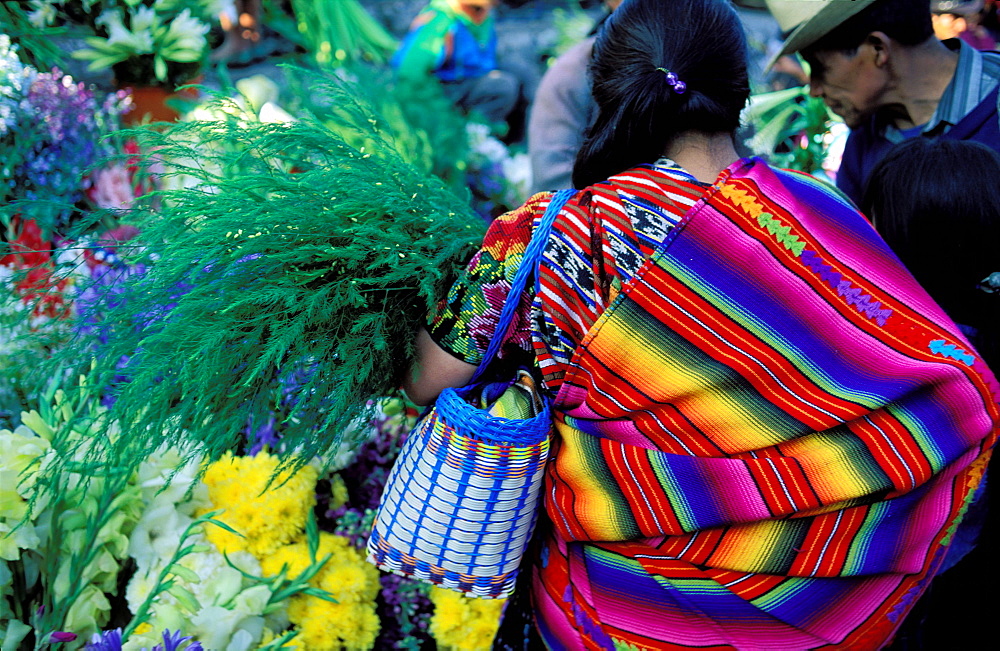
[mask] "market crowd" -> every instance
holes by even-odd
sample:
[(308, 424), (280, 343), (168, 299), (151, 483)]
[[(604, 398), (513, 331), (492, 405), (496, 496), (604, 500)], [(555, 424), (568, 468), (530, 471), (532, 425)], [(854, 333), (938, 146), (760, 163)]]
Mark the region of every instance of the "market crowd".
[[(489, 0), (434, 0), (415, 22), (396, 61), (401, 73), (435, 76), (458, 105), (500, 122), (529, 100), (528, 139), (536, 197), (493, 223), (480, 251), (418, 337), (420, 357), (406, 389), (420, 405), (473, 377), (496, 322), (481, 300), (509, 280), (554, 190), (579, 189), (555, 219), (533, 290), (525, 291), (505, 356), (535, 362), (544, 390), (555, 396), (556, 451), (546, 473), (543, 519), (525, 579), (507, 608), (495, 648), (714, 648), (970, 648), (990, 638), (976, 594), (995, 578), (995, 508), (984, 473), (997, 432), (996, 385), (990, 370), (1000, 367), (1000, 54), (995, 50), (996, 4), (973, 0), (766, 1), (781, 34), (766, 63), (800, 81), (850, 128), (834, 191), (740, 155), (736, 134), (749, 89), (746, 36), (729, 1), (609, 1), (591, 36), (555, 61), (537, 87), (496, 61)], [(957, 385), (934, 374), (910, 346), (928, 335), (939, 356), (959, 359), (979, 399), (966, 403)], [(826, 378), (806, 380), (788, 367), (770, 366), (764, 359), (800, 360)], [(928, 517), (934, 504), (963, 504), (961, 515)], [(901, 390), (908, 372), (923, 379)], [(848, 385), (872, 398), (846, 397)], [(802, 409), (826, 414), (812, 422)]]

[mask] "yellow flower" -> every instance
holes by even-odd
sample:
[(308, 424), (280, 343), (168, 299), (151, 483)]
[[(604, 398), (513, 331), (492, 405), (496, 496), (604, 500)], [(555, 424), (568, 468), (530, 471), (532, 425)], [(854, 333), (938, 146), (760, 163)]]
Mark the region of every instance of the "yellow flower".
[(468, 597), (454, 591), (438, 588), (430, 588), (430, 598), (435, 607), (430, 623), (430, 630), (442, 651), (456, 650), (467, 651), (489, 650), (497, 631), (505, 600), (490, 600)]
[(219, 527), (206, 526), (206, 536), (221, 552), (248, 551), (261, 560), (277, 549), (301, 536), (309, 512), (315, 504), (316, 469), (306, 465), (294, 474), (284, 471), (275, 475), (279, 460), (264, 451), (253, 457), (233, 457), (230, 453), (208, 466), (203, 480), (208, 488), (209, 498), (215, 508), (225, 510), (217, 518), (242, 534), (243, 539)]
[[(299, 630), (294, 642), (301, 648), (319, 651), (347, 649), (371, 649), (379, 632), (379, 621), (375, 611), (375, 599), (380, 588), (378, 572), (346, 538), (321, 531), (317, 554), (317, 560), (331, 554), (330, 559), (310, 581), (310, 585), (329, 591), (338, 603), (333, 603), (311, 595), (296, 595), (289, 600), (288, 618)], [(289, 577), (299, 575), (310, 563), (307, 542), (301, 540), (280, 548), (260, 562), (264, 576), (274, 576), (285, 566)]]
[(343, 506), (348, 501), (348, 491), (345, 483), (340, 474), (334, 474), (331, 479), (331, 493), (330, 510), (336, 510)]
[(263, 649), (269, 649), (269, 651), (276, 649), (295, 649), (299, 648), (295, 638), (279, 646), (271, 646), (274, 642), (285, 634), (283, 631), (280, 635), (273, 632), (270, 628), (266, 627), (263, 630), (260, 643), (257, 647), (258, 650)]

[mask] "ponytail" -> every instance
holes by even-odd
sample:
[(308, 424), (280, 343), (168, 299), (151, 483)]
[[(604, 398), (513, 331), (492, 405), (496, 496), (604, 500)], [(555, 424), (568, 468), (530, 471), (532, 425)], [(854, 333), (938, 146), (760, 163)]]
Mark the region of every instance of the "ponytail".
[(750, 92), (746, 68), (746, 42), (739, 19), (727, 0), (627, 0), (611, 15), (595, 41), (590, 70), (598, 115), (577, 157), (572, 179), (576, 188), (594, 184), (637, 165), (653, 162), (662, 155), (671, 139), (684, 131), (699, 131), (707, 133), (734, 132), (739, 125), (739, 118)]

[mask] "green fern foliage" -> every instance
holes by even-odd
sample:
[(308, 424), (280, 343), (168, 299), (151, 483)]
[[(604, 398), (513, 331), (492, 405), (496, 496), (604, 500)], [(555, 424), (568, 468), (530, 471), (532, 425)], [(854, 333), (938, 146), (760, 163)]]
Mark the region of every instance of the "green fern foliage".
[[(469, 154), (468, 136), (466, 128), (468, 120), (444, 94), (439, 84), (418, 84), (397, 79), (393, 71), (380, 67), (357, 63), (343, 66), (338, 74), (347, 79), (364, 80), (364, 85), (352, 85), (350, 96), (345, 96), (343, 83), (335, 76), (292, 66), (282, 66), (288, 86), (298, 91), (291, 94), (289, 109), (294, 113), (305, 110), (317, 116), (356, 147), (365, 143), (358, 143), (356, 138), (368, 136), (369, 128), (357, 128), (359, 120), (364, 124), (373, 109), (380, 117), (379, 138), (392, 140), (394, 150), (407, 162), (421, 170), (441, 178), (460, 196), (467, 196), (466, 162)], [(345, 134), (342, 126), (346, 126), (351, 130)]]
[[(145, 274), (128, 277), (116, 292), (104, 291), (97, 329), (108, 342), (99, 347), (91, 382), (109, 388), (114, 399), (109, 421), (119, 423), (123, 433), (112, 453), (117, 464), (135, 464), (164, 441), (199, 442), (212, 458), (246, 444), (246, 430), (275, 419), (285, 457), (295, 464), (340, 444), (343, 432), (369, 412), (373, 400), (394, 393), (413, 357), (412, 341), (428, 310), (440, 299), (482, 239), (485, 225), (442, 182), (402, 161), (384, 127), (385, 121), (341, 87), (338, 98), (345, 118), (336, 130), (309, 116), (292, 123), (266, 124), (249, 120), (236, 104), (220, 97), (214, 113), (218, 118), (177, 124), (165, 132), (135, 132), (154, 155), (146, 164), (166, 167), (166, 186), (183, 181), (183, 186), (159, 192), (132, 216), (143, 231), (130, 256), (148, 266)], [(62, 363), (91, 364), (92, 344), (82, 338), (58, 355)], [(358, 149), (346, 143), (345, 129), (357, 131)]]

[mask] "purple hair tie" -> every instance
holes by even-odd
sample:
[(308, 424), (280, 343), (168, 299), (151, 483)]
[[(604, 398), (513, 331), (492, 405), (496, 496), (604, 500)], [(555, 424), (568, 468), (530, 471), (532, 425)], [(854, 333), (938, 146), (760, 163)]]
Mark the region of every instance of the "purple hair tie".
[(685, 82), (681, 81), (677, 75), (673, 72), (661, 67), (655, 69), (664, 73), (667, 84), (671, 86), (675, 93), (680, 94), (685, 94), (687, 86)]

